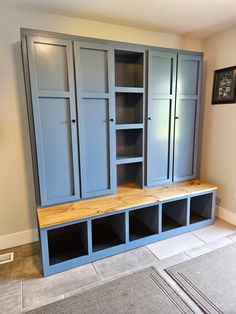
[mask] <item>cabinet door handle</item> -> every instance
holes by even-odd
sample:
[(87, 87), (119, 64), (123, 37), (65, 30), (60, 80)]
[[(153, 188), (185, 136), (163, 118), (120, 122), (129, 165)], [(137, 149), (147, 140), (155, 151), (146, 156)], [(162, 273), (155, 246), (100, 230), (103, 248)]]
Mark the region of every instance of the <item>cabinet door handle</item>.
[(152, 120), (152, 117), (148, 117), (148, 120)]
[(72, 119), (71, 121), (72, 123), (76, 123), (76, 119)]
[(112, 118), (109, 119), (110, 122), (114, 122), (114, 119)]
[(175, 118), (176, 120), (181, 118), (177, 116)]

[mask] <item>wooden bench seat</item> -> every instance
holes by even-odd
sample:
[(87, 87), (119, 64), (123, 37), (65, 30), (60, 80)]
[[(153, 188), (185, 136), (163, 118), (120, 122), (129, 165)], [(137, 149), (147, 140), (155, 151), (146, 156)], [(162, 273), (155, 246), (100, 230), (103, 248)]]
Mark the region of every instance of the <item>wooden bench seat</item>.
[(217, 190), (216, 186), (196, 180), (186, 182), (169, 185), (146, 189), (141, 189), (134, 185), (127, 185), (118, 187), (117, 194), (108, 196), (79, 201), (77, 202), (43, 208), (38, 208), (38, 220), (40, 228), (45, 228), (78, 220), (110, 213), (117, 211), (161, 202), (180, 197), (187, 196), (198, 193), (203, 193), (209, 191)]

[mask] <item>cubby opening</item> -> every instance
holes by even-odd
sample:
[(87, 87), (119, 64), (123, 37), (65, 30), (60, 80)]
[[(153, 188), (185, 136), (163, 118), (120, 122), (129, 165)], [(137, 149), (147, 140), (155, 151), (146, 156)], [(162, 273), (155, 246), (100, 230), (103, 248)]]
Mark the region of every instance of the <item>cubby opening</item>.
[(142, 162), (136, 162), (138, 163), (123, 164), (117, 165), (117, 185), (119, 186), (121, 185), (134, 184), (139, 187), (142, 187)]
[(143, 123), (143, 94), (141, 93), (116, 93), (116, 124), (134, 124)]
[(211, 192), (210, 194), (198, 195), (200, 196), (191, 197), (190, 202), (190, 224), (191, 224), (203, 221), (209, 219), (211, 219), (212, 213), (212, 203), (213, 195)]
[(115, 51), (115, 83), (117, 87), (143, 87), (143, 61), (144, 57), (143, 53), (130, 51), (116, 50)]
[(54, 229), (48, 231), (48, 237), (49, 259), (50, 265), (52, 265), (69, 260), (75, 258), (83, 256), (88, 254), (88, 250), (87, 227), (87, 222), (81, 222), (67, 226)]
[(145, 208), (134, 210), (129, 212), (129, 240), (132, 241), (136, 240), (153, 235), (158, 234), (158, 206), (151, 206)]
[(117, 159), (129, 158), (142, 157), (143, 145), (143, 133), (142, 129), (129, 129), (127, 130), (117, 130), (116, 133), (116, 137), (117, 155)]
[(117, 214), (102, 218), (100, 218), (92, 220), (92, 248), (93, 252), (95, 252), (99, 251), (119, 245), (125, 243), (125, 215), (126, 214), (122, 213), (121, 214)]
[(164, 232), (181, 227), (187, 225), (187, 199), (182, 199), (184, 200), (179, 200), (166, 203), (165, 202), (162, 206), (162, 232)]

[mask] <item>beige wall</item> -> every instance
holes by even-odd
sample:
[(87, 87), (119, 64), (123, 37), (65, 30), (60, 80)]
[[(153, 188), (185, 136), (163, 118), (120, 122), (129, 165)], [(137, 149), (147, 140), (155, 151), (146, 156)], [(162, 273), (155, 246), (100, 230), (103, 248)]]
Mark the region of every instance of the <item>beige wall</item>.
[(218, 33), (204, 40), (203, 45), (205, 64), (205, 80), (204, 85), (205, 89), (204, 106), (203, 129), (201, 163), (201, 178), (216, 184), (219, 186), (218, 199), (218, 205), (232, 212), (236, 213), (236, 125), (236, 104), (220, 105), (211, 105), (213, 77), (214, 70), (235, 65), (236, 65), (236, 25), (224, 31)]
[(1, 44), (0, 53), (0, 93), (1, 97), (0, 124), (0, 241), (2, 236), (26, 230), (31, 229), (36, 227), (36, 222), (33, 181), (30, 150), (27, 117), (21, 61), (20, 44), (20, 27), (46, 30), (91, 37), (93, 37), (151, 45), (202, 51), (202, 41), (174, 35), (107, 24), (91, 21), (28, 11), (0, 7), (0, 40)]

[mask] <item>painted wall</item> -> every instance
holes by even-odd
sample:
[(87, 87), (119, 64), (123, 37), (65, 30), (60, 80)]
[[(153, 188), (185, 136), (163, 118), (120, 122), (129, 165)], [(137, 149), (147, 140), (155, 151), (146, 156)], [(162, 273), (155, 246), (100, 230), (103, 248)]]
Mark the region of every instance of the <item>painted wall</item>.
[(203, 120), (202, 147), (201, 160), (201, 178), (219, 186), (218, 197), (218, 205), (220, 208), (219, 216), (236, 224), (236, 217), (232, 213), (236, 214), (236, 125), (236, 104), (220, 105), (211, 105), (213, 77), (214, 70), (235, 65), (236, 65), (236, 25), (224, 31), (217, 33), (203, 41), (203, 46), (205, 62), (205, 80), (203, 83), (205, 90)]
[(0, 55), (0, 93), (1, 97), (0, 116), (0, 248), (18, 244), (29, 241), (37, 238), (37, 233), (34, 229), (36, 228), (36, 213), (35, 208), (33, 179), (30, 150), (30, 146), (23, 77), (21, 61), (20, 42), (20, 27), (53, 31), (84, 36), (159, 46), (201, 51), (203, 46), (201, 41), (175, 35), (113, 25), (86, 20), (72, 18), (10, 8), (1, 6), (0, 9), (0, 40), (1, 44)]

